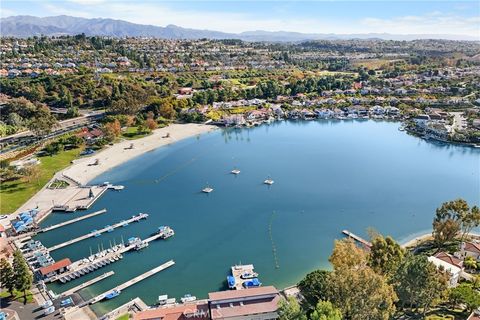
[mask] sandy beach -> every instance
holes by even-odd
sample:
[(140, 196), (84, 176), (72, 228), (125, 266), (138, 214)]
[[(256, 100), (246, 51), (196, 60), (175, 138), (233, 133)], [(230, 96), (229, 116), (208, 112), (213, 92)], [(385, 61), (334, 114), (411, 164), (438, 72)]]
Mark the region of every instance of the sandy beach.
[[(403, 243), (401, 243), (402, 248), (406, 248), (414, 246), (424, 241), (433, 239), (432, 233), (428, 233), (416, 237)], [(479, 238), (480, 236), (480, 234), (478, 233), (471, 232), (466, 235), (475, 238)]]
[[(70, 186), (64, 189), (60, 189), (52, 190), (45, 187), (43, 188), (19, 208), (16, 212), (8, 217), (11, 219), (15, 218), (17, 214), (26, 210), (38, 207), (43, 218), (50, 212), (54, 204), (57, 205), (65, 203), (71, 199), (79, 192), (79, 188), (74, 182), (80, 185), (84, 185), (99, 175), (123, 163), (147, 152), (166, 145), (174, 143), (180, 140), (215, 130), (217, 127), (209, 125), (188, 123), (190, 124), (172, 124), (167, 127), (154, 130), (152, 134), (146, 137), (135, 140), (124, 140), (106, 148), (99, 152), (87, 157), (74, 160), (72, 165), (57, 174), (52, 178), (65, 179), (70, 182)], [(92, 165), (98, 160), (98, 165)], [(169, 133), (169, 138), (164, 137)]]

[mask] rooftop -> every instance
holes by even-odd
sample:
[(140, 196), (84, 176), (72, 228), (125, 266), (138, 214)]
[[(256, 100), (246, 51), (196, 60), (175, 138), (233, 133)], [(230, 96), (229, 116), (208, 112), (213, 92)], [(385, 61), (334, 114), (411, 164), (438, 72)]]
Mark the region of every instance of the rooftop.
[(134, 320), (159, 320), (157, 319), (166, 320), (181, 320), (193, 318), (200, 320), (205, 320), (209, 319), (208, 304), (206, 301), (202, 301), (199, 303), (192, 303), (175, 306), (169, 306), (161, 307), (154, 309), (147, 310), (139, 312), (134, 315)]
[(275, 287), (271, 286), (267, 286), (263, 287), (252, 288), (243, 290), (234, 290), (214, 292), (209, 293), (209, 298), (213, 303), (217, 300), (237, 299), (242, 298), (269, 295), (278, 295), (278, 291)]
[(46, 275), (52, 272), (59, 270), (68, 266), (72, 263), (70, 259), (69, 258), (65, 258), (53, 264), (39, 269), (40, 273), (45, 276)]

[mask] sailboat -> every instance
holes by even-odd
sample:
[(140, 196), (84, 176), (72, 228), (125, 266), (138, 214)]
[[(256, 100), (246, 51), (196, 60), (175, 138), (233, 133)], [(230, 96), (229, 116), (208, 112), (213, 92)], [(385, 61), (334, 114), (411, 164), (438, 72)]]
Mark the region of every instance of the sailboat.
[(273, 181), (269, 175), (265, 181), (264, 179), (264, 184), (271, 185), (274, 183), (274, 179)]
[(203, 189), (202, 188), (202, 192), (207, 193), (211, 193), (214, 189), (209, 186), (207, 182), (207, 186)]

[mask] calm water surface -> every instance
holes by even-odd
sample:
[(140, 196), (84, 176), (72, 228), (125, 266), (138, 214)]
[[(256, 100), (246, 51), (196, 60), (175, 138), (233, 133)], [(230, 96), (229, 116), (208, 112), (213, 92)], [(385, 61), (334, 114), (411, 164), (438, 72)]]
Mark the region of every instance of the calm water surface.
[[(178, 298), (188, 293), (204, 298), (209, 291), (223, 289), (230, 266), (237, 263), (254, 263), (263, 284), (272, 284), (280, 288), (293, 284), (314, 268), (329, 268), (328, 259), (335, 238), (341, 238), (341, 229), (347, 229), (365, 237), (369, 226), (400, 241), (430, 229), (434, 210), (444, 201), (461, 197), (473, 204), (479, 204), (480, 149), (430, 143), (398, 131), (399, 123), (366, 121), (286, 121), (249, 129), (220, 130), (161, 148), (132, 160), (97, 178), (92, 183), (107, 181), (127, 186), (122, 192), (107, 192), (88, 212), (108, 208), (108, 213), (38, 236), (45, 245), (50, 246), (117, 222), (139, 212), (150, 213), (149, 219), (53, 252), (54, 259), (68, 258), (76, 260), (98, 250), (99, 246), (107, 247), (131, 236), (147, 237), (161, 225), (169, 225), (175, 229), (176, 236), (166, 241), (154, 241), (143, 251), (124, 254), (124, 259), (73, 282), (63, 285), (54, 284), (49, 287), (58, 293), (107, 271), (114, 270), (115, 275), (80, 292), (82, 296), (89, 298), (128, 280), (171, 259), (177, 262), (174, 266), (126, 290), (116, 299), (95, 305), (96, 312), (105, 312), (137, 296), (152, 305), (161, 293)], [(50, 216), (43, 224), (50, 225), (84, 213), (70, 215), (58, 213)], [(208, 195), (199, 192), (208, 183), (216, 190)], [(269, 175), (276, 182), (270, 188), (262, 183)], [(276, 249), (279, 269), (272, 252), (272, 239)], [(242, 173), (237, 176), (228, 173), (236, 166)], [(268, 234), (271, 225), (273, 240)]]

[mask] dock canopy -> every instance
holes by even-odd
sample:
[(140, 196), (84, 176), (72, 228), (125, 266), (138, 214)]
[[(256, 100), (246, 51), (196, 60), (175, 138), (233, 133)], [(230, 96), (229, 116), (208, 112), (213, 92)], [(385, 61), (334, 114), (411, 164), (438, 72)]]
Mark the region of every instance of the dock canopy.
[(65, 258), (51, 265), (44, 267), (40, 268), (39, 271), (42, 276), (45, 276), (55, 272), (62, 271), (72, 264), (71, 260), (69, 258)]

